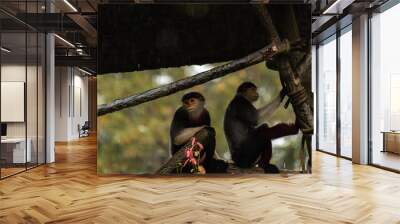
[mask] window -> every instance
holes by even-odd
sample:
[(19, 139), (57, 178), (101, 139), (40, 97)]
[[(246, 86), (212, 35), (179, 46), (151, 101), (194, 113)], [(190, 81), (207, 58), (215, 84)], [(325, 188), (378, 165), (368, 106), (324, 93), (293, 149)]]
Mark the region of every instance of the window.
[(352, 38), (351, 25), (342, 31), (340, 38), (340, 98), (340, 155), (345, 157), (352, 158)]
[[(4, 178), (37, 166), (41, 164), (45, 163), (45, 60), (45, 34), (29, 26), (0, 11), (0, 17), (8, 23), (0, 23), (0, 45), (1, 49), (0, 66), (0, 81), (1, 103), (0, 107), (1, 117), (0, 121), (1, 125), (0, 164), (0, 178)], [(34, 13), (39, 12), (42, 1), (35, 1), (33, 2), (19, 2), (18, 5), (23, 12)]]
[(399, 59), (400, 45), (398, 41), (400, 40), (400, 31), (397, 27), (400, 20), (400, 4), (399, 4), (379, 14), (375, 14), (371, 19), (371, 73), (370, 84), (371, 88), (370, 107), (370, 137), (372, 142), (371, 149), (371, 155), (373, 164), (393, 169), (400, 170), (400, 105), (399, 101), (400, 93), (400, 66)]
[(332, 153), (336, 153), (336, 116), (336, 75), (337, 77), (336, 68), (336, 36), (333, 36), (319, 46), (318, 51), (318, 99), (318, 144), (318, 149), (324, 151)]

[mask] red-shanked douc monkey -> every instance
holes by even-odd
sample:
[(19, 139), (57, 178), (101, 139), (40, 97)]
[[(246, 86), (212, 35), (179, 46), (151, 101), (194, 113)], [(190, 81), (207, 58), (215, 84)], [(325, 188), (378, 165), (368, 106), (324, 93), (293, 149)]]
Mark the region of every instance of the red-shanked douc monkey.
[(211, 126), (211, 119), (208, 111), (205, 107), (205, 99), (202, 94), (195, 92), (191, 92), (184, 95), (181, 100), (182, 102), (182, 106), (178, 108), (174, 115), (173, 120), (171, 124), (170, 131), (171, 153), (174, 154), (180, 149), (194, 136), (203, 145), (204, 149), (200, 161), (200, 171), (203, 167), (207, 173), (226, 172), (227, 165), (224, 161), (215, 159), (214, 157), (216, 140), (215, 139), (215, 130)]
[(232, 159), (237, 166), (244, 168), (249, 168), (253, 166), (257, 163), (263, 168), (266, 173), (279, 173), (279, 169), (274, 165), (269, 163), (272, 156), (272, 147), (271, 140), (285, 136), (297, 134), (299, 129), (293, 124), (280, 123), (270, 128), (266, 123), (260, 124), (262, 119), (266, 116), (271, 116), (274, 111), (280, 106), (283, 96), (279, 95), (267, 105), (258, 109), (251, 104), (258, 100), (259, 96), (256, 85), (250, 82), (244, 82), (238, 87), (236, 95), (227, 108), (224, 119), (224, 130), (231, 154)]

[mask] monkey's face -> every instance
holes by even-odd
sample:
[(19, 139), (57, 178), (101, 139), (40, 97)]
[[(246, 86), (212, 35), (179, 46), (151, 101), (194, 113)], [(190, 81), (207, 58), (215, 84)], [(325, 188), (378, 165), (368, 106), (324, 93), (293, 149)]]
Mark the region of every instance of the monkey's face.
[(183, 105), (184, 109), (190, 113), (191, 114), (196, 114), (203, 111), (205, 102), (196, 98), (190, 98), (184, 101), (183, 100)]
[(254, 102), (258, 100), (259, 96), (258, 91), (257, 93), (257, 88), (255, 87), (251, 87), (253, 88), (248, 88), (244, 93), (243, 95), (251, 102)]

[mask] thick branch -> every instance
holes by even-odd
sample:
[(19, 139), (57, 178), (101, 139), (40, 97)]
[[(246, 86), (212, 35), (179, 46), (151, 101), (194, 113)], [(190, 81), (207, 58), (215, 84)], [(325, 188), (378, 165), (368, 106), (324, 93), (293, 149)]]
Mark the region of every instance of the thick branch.
[(293, 6), (288, 6), (285, 12), (286, 19), (282, 21), (279, 21), (279, 25), (283, 27), (285, 27), (285, 29), (282, 29), (282, 35), (289, 40), (294, 42), (295, 41), (299, 41), (300, 39), (300, 34), (296, 16), (293, 9)]
[[(305, 99), (308, 99), (302, 93), (304, 89), (299, 75), (303, 73), (310, 64), (310, 59), (306, 57), (301, 61), (302, 65), (301, 66), (297, 66), (296, 70), (292, 68), (287, 55), (280, 55), (275, 59), (278, 61), (277, 66), (280, 76), (281, 82), (283, 87), (286, 91), (293, 105), (296, 115), (297, 119), (300, 123), (302, 130), (308, 130), (313, 128), (313, 121), (312, 117), (313, 115), (311, 107)], [(265, 10), (260, 10), (259, 13), (260, 18), (263, 22), (265, 27), (269, 32), (268, 33), (273, 42), (280, 42), (280, 38), (268, 10), (266, 8), (262, 8)], [(288, 27), (297, 26), (292, 9), (290, 8), (289, 15), (290, 13), (290, 22)], [(297, 39), (298, 32), (293, 30), (292, 38)], [(291, 27), (295, 30), (297, 28)]]
[(176, 173), (177, 164), (183, 162), (186, 157), (186, 153), (185, 155), (186, 148), (191, 144), (189, 143), (188, 143), (178, 151), (164, 164), (154, 173), (157, 175), (164, 175), (173, 174), (174, 170)]
[(148, 90), (144, 92), (126, 97), (122, 99), (118, 99), (108, 104), (99, 105), (97, 113), (100, 116), (144, 103), (162, 97), (167, 96), (182, 90), (190, 88), (224, 76), (228, 74), (250, 66), (271, 58), (275, 55), (282, 52), (287, 52), (290, 47), (290, 43), (285, 41), (278, 44), (273, 43), (249, 55), (237, 60), (232, 61), (228, 63), (190, 77), (179, 80), (172, 83)]
[[(172, 174), (177, 171), (177, 164), (179, 163), (183, 163), (183, 162), (186, 158), (186, 149), (191, 147), (193, 142), (189, 141), (174, 154), (172, 156), (168, 161), (157, 170), (155, 174), (160, 175), (165, 175)], [(208, 136), (207, 132), (198, 131), (194, 136), (197, 140), (203, 144), (205, 144), (205, 141), (207, 141), (209, 136)]]
[(280, 40), (279, 35), (272, 22), (272, 20), (267, 8), (267, 6), (263, 4), (257, 4), (255, 5), (257, 12), (258, 10), (258, 16), (260, 17), (260, 21), (262, 21), (262, 24), (267, 31), (268, 31), (269, 37), (271, 42), (280, 42)]
[[(270, 61), (269, 63), (279, 70), (280, 79), (281, 79), (282, 86), (288, 94), (291, 103), (292, 103), (296, 118), (297, 123), (300, 127), (303, 133), (303, 147), (306, 147), (309, 157), (306, 170), (303, 160), (303, 172), (311, 172), (311, 135), (313, 128), (313, 112), (309, 100), (308, 92), (304, 89), (300, 75), (310, 66), (311, 58), (305, 57), (301, 60), (301, 65), (297, 65), (295, 70), (291, 64), (289, 54), (276, 56), (274, 64)], [(259, 15), (263, 22), (265, 27), (267, 30), (272, 42), (278, 43), (281, 41), (275, 26), (267, 9), (261, 11)], [(287, 36), (291, 41), (296, 40), (299, 38), (297, 23), (292, 8), (288, 10), (289, 15), (287, 21), (283, 22), (287, 28)]]
[(300, 62), (296, 67), (296, 72), (301, 78), (303, 74), (309, 69), (311, 62), (311, 55), (309, 52)]

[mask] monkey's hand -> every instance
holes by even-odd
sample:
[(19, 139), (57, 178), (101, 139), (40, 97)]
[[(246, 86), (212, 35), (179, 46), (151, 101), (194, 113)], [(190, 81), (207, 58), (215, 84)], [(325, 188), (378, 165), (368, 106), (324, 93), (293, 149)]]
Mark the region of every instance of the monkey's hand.
[(205, 127), (208, 127), (204, 125), (202, 126), (196, 127), (183, 129), (174, 139), (174, 144), (176, 145), (180, 145), (186, 142), (192, 137), (199, 131)]
[(198, 168), (198, 174), (206, 174), (206, 170), (205, 169), (202, 165), (199, 165)]

